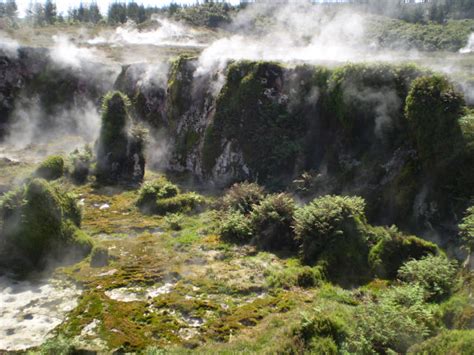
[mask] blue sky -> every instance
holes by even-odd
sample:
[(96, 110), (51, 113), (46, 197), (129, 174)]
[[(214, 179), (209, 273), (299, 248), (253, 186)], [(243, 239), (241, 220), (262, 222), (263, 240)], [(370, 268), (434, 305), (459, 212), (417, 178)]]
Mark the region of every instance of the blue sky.
[[(152, 5), (161, 6), (166, 5), (172, 2), (183, 4), (192, 4), (196, 2), (195, 0), (176, 0), (172, 1), (168, 0), (136, 0), (137, 3), (147, 5)], [(81, 1), (73, 0), (56, 0), (55, 2), (57, 6), (58, 11), (61, 12), (67, 13), (67, 10), (72, 7), (78, 7)], [(25, 11), (32, 0), (16, 0), (19, 10), (20, 16), (24, 15)], [(96, 2), (101, 9), (102, 13), (105, 13), (110, 3), (117, 1), (115, 0), (98, 0), (94, 2)], [(233, 4), (238, 4), (240, 0), (229, 0), (227, 1)], [(83, 3), (88, 3), (92, 1), (84, 0)], [(44, 0), (32, 1), (35, 2), (44, 2)]]

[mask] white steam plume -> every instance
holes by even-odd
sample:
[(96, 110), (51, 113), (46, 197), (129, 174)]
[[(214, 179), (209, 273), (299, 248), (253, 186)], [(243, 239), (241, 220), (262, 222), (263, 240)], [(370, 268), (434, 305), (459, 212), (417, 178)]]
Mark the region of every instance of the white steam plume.
[(109, 44), (120, 45), (146, 45), (184, 47), (201, 47), (205, 45), (199, 39), (199, 31), (193, 29), (181, 24), (168, 19), (154, 17), (158, 28), (146, 31), (140, 31), (134, 22), (129, 22), (123, 26), (117, 27), (113, 34), (103, 34), (97, 37), (87, 41), (88, 44), (93, 45)]

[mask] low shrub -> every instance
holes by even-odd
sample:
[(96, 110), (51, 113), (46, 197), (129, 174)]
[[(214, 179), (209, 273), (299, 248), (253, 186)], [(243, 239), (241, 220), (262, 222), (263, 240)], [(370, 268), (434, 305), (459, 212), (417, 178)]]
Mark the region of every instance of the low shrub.
[(50, 156), (47, 158), (40, 164), (35, 173), (36, 176), (48, 180), (55, 180), (63, 176), (64, 172), (64, 159), (60, 156)]
[(474, 354), (474, 330), (449, 330), (441, 333), (435, 337), (429, 339), (420, 344), (415, 345), (408, 350), (408, 354), (416, 354), (445, 355), (468, 354)]
[(441, 252), (435, 244), (413, 236), (407, 236), (403, 234), (395, 229), (388, 229), (387, 235), (378, 242), (371, 250), (369, 256), (369, 263), (374, 274), (380, 278), (392, 279), (396, 277), (398, 269), (406, 262), (412, 259), (418, 259), (430, 255), (437, 255)]
[(299, 244), (301, 258), (303, 262), (312, 265), (316, 263), (324, 267), (326, 275), (332, 280), (349, 284), (367, 279), (368, 270), (367, 259), (369, 249), (367, 240), (368, 228), (364, 212), (365, 203), (363, 199), (358, 197), (326, 196), (315, 200), (295, 212), (295, 225), (296, 239)]
[(392, 288), (383, 293), (375, 300), (369, 299), (355, 311), (355, 330), (348, 339), (345, 350), (351, 353), (373, 354), (378, 353), (405, 353), (410, 346), (422, 341), (432, 334), (435, 324), (433, 310), (425, 302), (424, 298), (425, 292), (419, 285), (405, 285)]
[(182, 229), (183, 220), (183, 216), (179, 214), (170, 214), (165, 217), (165, 221), (170, 229), (176, 231), (178, 231)]
[(439, 317), (448, 329), (470, 329), (474, 328), (474, 305), (470, 296), (468, 292), (462, 292), (451, 297), (440, 305), (439, 310)]
[(456, 281), (456, 275), (457, 269), (455, 264), (442, 255), (438, 256), (429, 255), (418, 260), (411, 260), (402, 265), (398, 271), (398, 277), (402, 282), (409, 283), (418, 283), (427, 293), (428, 299), (438, 301), (447, 296), (450, 295)]
[(156, 207), (156, 203), (157, 199), (162, 198), (169, 198), (177, 196), (180, 192), (178, 187), (170, 182), (164, 178), (160, 178), (143, 184), (139, 192), (139, 195), (136, 203), (138, 207), (143, 211), (141, 212), (155, 213)]
[(269, 195), (261, 201), (259, 205), (255, 205), (251, 214), (251, 221), (255, 236), (255, 241), (258, 247), (267, 250), (296, 250), (297, 245), (295, 240), (293, 228), (294, 216), (296, 209), (296, 205), (292, 197), (286, 194)]
[(222, 200), (223, 208), (226, 210), (232, 210), (239, 211), (244, 214), (248, 214), (253, 210), (253, 206), (258, 204), (264, 199), (265, 195), (264, 188), (255, 183), (242, 182), (242, 183), (234, 184), (226, 193)]
[(253, 237), (253, 230), (250, 218), (239, 211), (230, 211), (223, 214), (218, 227), (218, 232), (222, 239), (226, 241), (240, 244), (245, 243), (250, 243)]
[(158, 197), (154, 209), (155, 213), (159, 215), (165, 215), (169, 213), (190, 212), (194, 211), (204, 204), (204, 199), (199, 195), (193, 192), (188, 192), (190, 193), (179, 194), (172, 197), (168, 197), (162, 198)]
[(306, 266), (295, 266), (293, 267), (286, 267), (280, 270), (268, 270), (266, 277), (268, 286), (274, 288), (290, 289), (293, 287), (310, 288), (318, 286), (322, 283), (323, 278), (319, 269)]

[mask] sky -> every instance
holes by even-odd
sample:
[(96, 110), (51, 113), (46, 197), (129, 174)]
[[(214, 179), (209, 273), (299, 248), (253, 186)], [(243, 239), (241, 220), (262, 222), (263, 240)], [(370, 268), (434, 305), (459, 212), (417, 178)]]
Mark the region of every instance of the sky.
[[(136, 0), (137, 3), (147, 5), (160, 6), (167, 5), (171, 2), (183, 4), (192, 4), (196, 2), (195, 0), (176, 0), (172, 1), (168, 0)], [(56, 0), (55, 2), (59, 13), (67, 13), (68, 9), (72, 7), (78, 7), (81, 1), (75, 0)], [(32, 0), (16, 0), (17, 5), (19, 10), (19, 15), (24, 16), (25, 11), (28, 7)], [(105, 14), (107, 10), (110, 3), (117, 2), (117, 0), (98, 0), (94, 1), (99, 5), (102, 13)], [(228, 0), (229, 3), (236, 4), (240, 2), (239, 0)], [(92, 1), (85, 0), (81, 2), (86, 4)], [(33, 0), (33, 2), (44, 2), (44, 0)], [(126, 0), (119, 0), (122, 1), (130, 2)]]

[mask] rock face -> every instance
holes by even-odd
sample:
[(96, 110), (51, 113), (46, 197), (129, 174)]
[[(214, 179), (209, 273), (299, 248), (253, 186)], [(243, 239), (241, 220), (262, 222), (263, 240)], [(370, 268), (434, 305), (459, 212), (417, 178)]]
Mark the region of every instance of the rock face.
[(142, 132), (130, 128), (132, 123), (128, 112), (130, 104), (129, 100), (126, 96), (119, 92), (111, 92), (104, 97), (102, 120), (102, 126), (98, 142), (96, 176), (99, 182), (103, 183), (112, 184), (122, 183), (129, 184), (138, 184), (143, 180), (145, 169), (144, 146), (144, 137)]
[[(454, 235), (456, 222), (473, 194), (474, 166), (473, 136), (474, 118), (465, 115), (462, 98), (447, 81), (411, 65), (358, 64), (332, 68), (305, 65), (293, 67), (284, 67), (275, 63), (242, 61), (229, 64), (224, 72), (217, 70), (203, 71), (197, 59), (179, 56), (172, 64), (169, 73), (166, 101), (156, 107), (171, 142), (169, 169), (175, 171), (187, 171), (204, 181), (223, 186), (238, 180), (258, 181), (271, 189), (292, 188), (305, 199), (324, 194), (347, 194), (360, 195), (366, 199), (369, 221), (377, 223), (390, 224), (395, 223), (413, 232), (436, 235), (440, 231), (448, 235)], [(431, 102), (433, 127), (418, 113), (426, 102)], [(430, 129), (437, 133), (428, 146), (422, 139)], [(434, 147), (428, 160), (425, 147)], [(414, 134), (416, 126), (421, 135)], [(444, 151), (440, 145), (451, 148)]]

